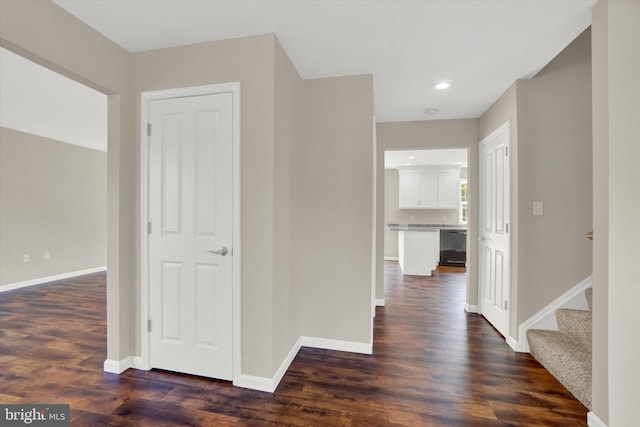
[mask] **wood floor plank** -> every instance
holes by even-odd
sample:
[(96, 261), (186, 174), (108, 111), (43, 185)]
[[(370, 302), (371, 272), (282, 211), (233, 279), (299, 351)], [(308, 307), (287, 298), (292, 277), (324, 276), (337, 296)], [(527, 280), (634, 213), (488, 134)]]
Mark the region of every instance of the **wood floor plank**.
[(480, 315), (464, 313), (465, 283), (464, 269), (442, 267), (431, 277), (403, 276), (396, 262), (385, 262), (385, 307), (376, 307), (373, 356), (302, 347), (274, 395), (236, 387), (227, 382), (158, 370), (147, 371), (129, 370), (118, 376), (102, 372), (106, 351), (106, 275), (102, 273), (7, 292), (0, 294), (0, 403), (70, 403), (72, 426), (316, 426), (320, 427), (395, 426), (586, 426), (587, 409), (528, 354), (513, 353), (499, 334)]

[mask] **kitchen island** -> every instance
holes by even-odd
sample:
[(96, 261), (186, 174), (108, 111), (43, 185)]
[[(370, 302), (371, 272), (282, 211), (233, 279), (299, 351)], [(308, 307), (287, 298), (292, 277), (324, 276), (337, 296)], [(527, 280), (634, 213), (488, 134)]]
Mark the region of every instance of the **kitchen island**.
[(459, 225), (433, 224), (388, 224), (389, 230), (398, 232), (398, 259), (403, 274), (410, 275), (431, 276), (433, 272), (437, 267), (440, 260), (440, 229), (462, 229), (467, 228)]
[(431, 276), (433, 271), (437, 268), (439, 257), (439, 228), (424, 226), (413, 226), (394, 224), (389, 224), (389, 229), (393, 231), (398, 231), (398, 245), (399, 263), (403, 274), (410, 275)]

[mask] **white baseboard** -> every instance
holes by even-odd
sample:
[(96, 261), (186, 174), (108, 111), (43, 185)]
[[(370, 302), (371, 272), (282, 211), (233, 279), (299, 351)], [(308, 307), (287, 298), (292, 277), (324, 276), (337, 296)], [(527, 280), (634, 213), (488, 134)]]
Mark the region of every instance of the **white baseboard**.
[[(234, 378), (233, 385), (239, 387), (272, 393), (275, 391), (302, 346), (321, 349), (342, 351), (366, 354), (372, 354), (372, 344), (310, 337), (300, 337), (282, 362), (278, 369), (271, 378), (242, 374), (238, 378)], [(128, 356), (121, 360), (116, 360), (108, 359), (104, 361), (103, 370), (109, 373), (120, 374), (130, 368), (145, 370), (144, 364), (141, 357), (133, 356)]]
[(303, 336), (299, 338), (283, 361), (278, 369), (272, 378), (263, 377), (241, 374), (239, 378), (235, 378), (233, 382), (234, 386), (272, 393), (275, 391), (301, 347), (306, 347), (368, 354), (372, 354), (372, 345), (362, 343)]
[(0, 292), (3, 292), (17, 289), (41, 284), (90, 274), (108, 270), (106, 266), (102, 266), (88, 269), (71, 272), (45, 277), (38, 278), (9, 284), (1, 285), (0, 288)]
[(466, 312), (471, 313), (479, 313), (479, 310), (477, 305), (471, 305), (465, 302), (464, 309)]
[(273, 388), (272, 393), (276, 389), (291, 364), (298, 353), (301, 347), (302, 337), (300, 337), (294, 345), (289, 352), (274, 375), (272, 380), (273, 384)]
[(272, 378), (260, 377), (252, 375), (240, 374), (240, 378), (234, 378), (233, 385), (237, 387), (247, 388), (252, 390), (265, 391), (268, 393), (273, 393), (279, 385), (291, 364), (300, 350), (300, 344), (303, 338), (298, 338), (298, 339), (280, 365), (280, 366)]
[(239, 378), (235, 378), (233, 381), (234, 386), (253, 390), (266, 392), (273, 393), (275, 389), (273, 382), (273, 378), (261, 377), (244, 374), (240, 374)]
[(567, 291), (555, 300), (550, 303), (520, 325), (518, 329), (518, 340), (515, 346), (514, 350), (519, 352), (530, 353), (529, 344), (526, 335), (527, 329), (535, 329), (556, 330), (558, 329), (555, 318), (555, 311), (560, 308), (589, 309), (584, 294), (584, 290), (593, 286), (592, 276), (590, 276)]
[(590, 411), (587, 415), (587, 425), (590, 427), (608, 427), (606, 423), (605, 423), (600, 419), (594, 413)]
[(391, 257), (385, 256), (384, 259), (386, 261), (399, 261), (399, 257)]
[(135, 356), (128, 356), (118, 361), (111, 359), (107, 359), (104, 361), (103, 368), (104, 372), (110, 373), (119, 374), (130, 368), (146, 370), (143, 366), (142, 358)]
[(124, 360), (118, 361), (110, 359), (106, 359), (103, 364), (103, 371), (108, 373), (119, 374), (125, 371), (129, 367)]
[[(279, 384), (290, 365), (299, 351), (301, 339), (299, 339), (294, 345), (272, 378), (255, 376), (242, 374), (233, 381), (234, 386), (273, 393)], [(149, 370), (145, 368), (141, 357), (133, 356), (129, 356), (119, 361), (108, 359), (104, 361), (104, 371), (109, 373), (120, 374), (130, 368), (145, 370)]]
[(521, 349), (521, 342), (510, 336), (506, 339), (506, 343), (511, 347), (513, 351), (518, 352), (523, 352)]
[(149, 370), (149, 368), (144, 366), (143, 360), (142, 357), (135, 356), (131, 356), (131, 368), (137, 369), (140, 370)]
[(308, 347), (321, 349), (341, 351), (364, 354), (372, 354), (372, 344), (368, 343), (355, 342), (338, 340), (303, 336), (301, 339), (301, 345), (304, 347)]
[(381, 299), (375, 299), (375, 305), (378, 307), (384, 307), (385, 305), (385, 299), (383, 298)]
[(241, 374), (240, 377), (233, 380), (233, 385), (239, 387), (272, 393), (275, 391), (282, 379), (301, 347), (301, 342), (302, 338), (299, 338), (285, 358), (272, 378), (253, 376), (251, 375)]

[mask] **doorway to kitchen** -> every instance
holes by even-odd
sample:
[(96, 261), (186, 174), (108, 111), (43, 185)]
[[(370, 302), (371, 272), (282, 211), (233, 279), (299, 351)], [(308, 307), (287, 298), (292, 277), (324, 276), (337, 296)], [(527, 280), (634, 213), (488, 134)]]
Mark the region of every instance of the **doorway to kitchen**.
[(433, 276), (440, 268), (466, 275), (467, 251), (468, 244), (467, 229), (470, 220), (469, 197), (469, 176), (468, 172), (469, 154), (467, 147), (451, 149), (389, 150), (384, 152), (384, 261), (386, 266), (391, 262), (398, 263), (402, 274), (409, 276)]

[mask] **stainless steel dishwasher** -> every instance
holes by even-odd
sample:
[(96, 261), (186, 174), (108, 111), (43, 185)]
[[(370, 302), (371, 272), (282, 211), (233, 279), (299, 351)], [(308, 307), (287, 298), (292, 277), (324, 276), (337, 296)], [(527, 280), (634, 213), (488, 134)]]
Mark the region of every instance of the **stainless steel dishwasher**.
[(440, 229), (440, 260), (439, 265), (446, 266), (466, 266), (466, 249), (467, 231), (464, 229)]

